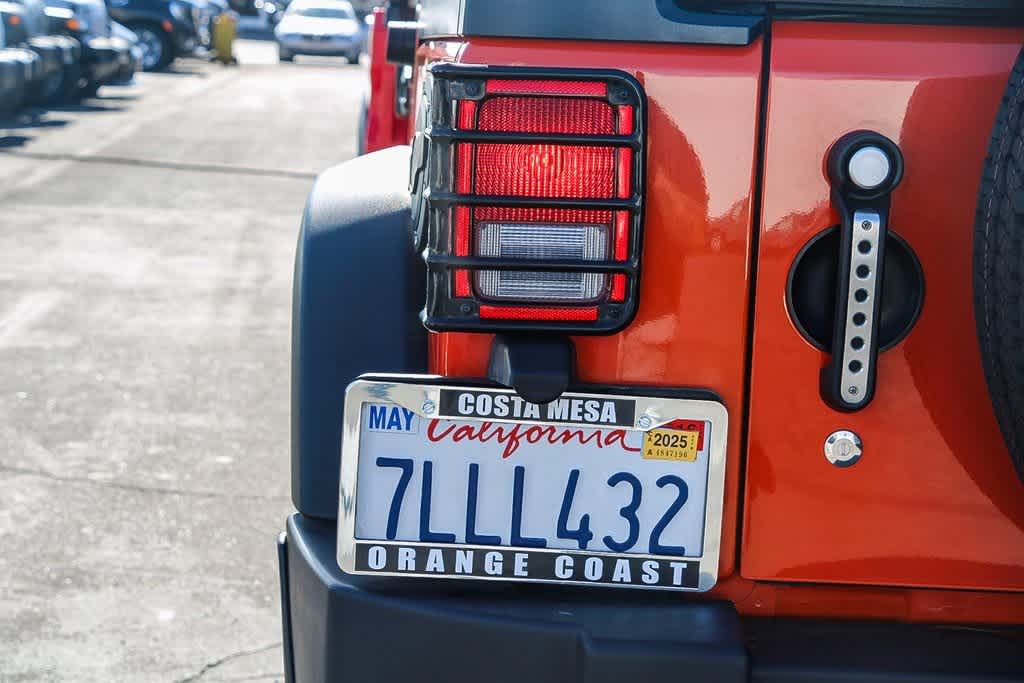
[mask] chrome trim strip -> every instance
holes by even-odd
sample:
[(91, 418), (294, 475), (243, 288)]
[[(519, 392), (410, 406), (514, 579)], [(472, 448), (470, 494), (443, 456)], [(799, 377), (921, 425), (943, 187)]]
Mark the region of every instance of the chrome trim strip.
[[(882, 228), (880, 214), (874, 211), (858, 210), (853, 215), (853, 236), (850, 249), (850, 261), (841, 382), (844, 400), (851, 405), (859, 406), (867, 398), (868, 380), (873, 370), (870, 366), (872, 361), (871, 347), (876, 323), (874, 319), (875, 298), (880, 295), (877, 285), (880, 281), (878, 277), (879, 236)], [(859, 315), (864, 315), (864, 322), (858, 326), (854, 319)], [(858, 269), (868, 269), (865, 276), (858, 275)], [(869, 246), (865, 253), (861, 246), (865, 244)]]

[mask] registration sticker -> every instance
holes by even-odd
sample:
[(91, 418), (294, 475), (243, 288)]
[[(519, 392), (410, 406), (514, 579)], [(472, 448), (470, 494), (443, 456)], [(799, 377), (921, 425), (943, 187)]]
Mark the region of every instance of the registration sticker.
[(671, 429), (654, 429), (644, 433), (642, 458), (646, 460), (664, 460), (690, 462), (696, 462), (700, 433), (696, 431), (683, 431)]

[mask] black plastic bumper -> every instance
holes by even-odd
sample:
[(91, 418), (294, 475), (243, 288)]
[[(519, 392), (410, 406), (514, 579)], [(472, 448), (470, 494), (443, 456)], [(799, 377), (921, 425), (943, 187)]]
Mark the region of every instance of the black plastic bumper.
[(82, 61), (88, 80), (99, 83), (107, 82), (115, 77), (121, 65), (126, 48), (121, 45), (121, 41), (105, 38), (94, 38), (86, 40), (83, 44)]
[(132, 45), (127, 41), (118, 37), (113, 37), (109, 40), (117, 52), (118, 61), (117, 68), (107, 79), (106, 83), (117, 83), (130, 81), (139, 67), (136, 59), (132, 52)]
[(61, 58), (64, 63), (68, 63), (72, 60), (79, 57), (80, 47), (79, 41), (67, 35), (61, 35), (44, 35), (31, 37), (28, 41), (28, 45), (33, 49), (37, 47), (56, 47), (61, 53)]
[(347, 576), (336, 567), (335, 523), (293, 515), (280, 541), (286, 679), (291, 683), (443, 681), (447, 683), (535, 683), (651, 681), (799, 683), (980, 682), (1024, 680), (1024, 631), (805, 620), (740, 619), (731, 603), (687, 600), (676, 595), (575, 590), (503, 584), (481, 590), (449, 583), (400, 584), (393, 580)]
[(0, 50), (0, 116), (8, 115), (16, 111), (23, 101), (25, 94), (24, 68), (22, 64), (10, 57), (5, 55), (3, 50)]
[(63, 47), (58, 41), (50, 40), (43, 38), (31, 38), (28, 44), (29, 49), (37, 53), (42, 61), (44, 77), (54, 74), (62, 70), (66, 61), (65, 57), (70, 51)]
[(20, 63), (0, 52), (0, 94), (5, 94), (13, 92), (24, 87), (23, 68)]

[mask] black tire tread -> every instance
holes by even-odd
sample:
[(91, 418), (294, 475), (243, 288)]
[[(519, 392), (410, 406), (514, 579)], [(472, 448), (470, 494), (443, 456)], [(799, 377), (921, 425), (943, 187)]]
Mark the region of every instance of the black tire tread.
[(149, 69), (145, 69), (140, 62), (139, 69), (143, 71), (159, 72), (168, 68), (175, 58), (174, 49), (174, 45), (171, 39), (162, 29), (158, 24), (147, 21), (137, 21), (126, 24), (129, 29), (136, 31), (142, 28), (148, 28), (156, 32), (161, 41), (162, 47), (162, 53), (160, 59)]
[(976, 323), (985, 375), (995, 414), (1018, 474), (1024, 482), (1024, 207), (1020, 201), (1024, 193), (1024, 50), (1013, 68), (996, 120), (982, 176), (975, 226), (973, 282)]

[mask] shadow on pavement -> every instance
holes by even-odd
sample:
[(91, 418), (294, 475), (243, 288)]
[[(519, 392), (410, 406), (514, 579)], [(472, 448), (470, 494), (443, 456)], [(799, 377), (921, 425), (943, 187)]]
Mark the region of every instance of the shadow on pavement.
[[(21, 147), (34, 138), (30, 136), (16, 135), (0, 135), (0, 150)], [(4, 124), (2, 120), (0, 120), (0, 126), (9, 127)]]
[(119, 95), (101, 94), (94, 99), (101, 101), (135, 101), (140, 99), (140, 95), (131, 94)]
[[(84, 112), (115, 112), (124, 111), (124, 107), (116, 105), (104, 106), (100, 103), (95, 104), (91, 103), (78, 103), (76, 104), (70, 104), (48, 107), (47, 110), (52, 111), (69, 113)], [(101, 103), (103, 98), (97, 98)]]
[(207, 62), (192, 58), (178, 59), (165, 69), (155, 72), (148, 72), (153, 75), (160, 76), (164, 75), (181, 76), (188, 76), (202, 78), (207, 78), (208, 74), (203, 70), (202, 65)]
[(346, 58), (342, 57), (334, 57), (307, 55), (295, 55), (294, 61), (280, 63), (280, 66), (289, 68), (302, 67), (307, 68), (316, 67), (321, 68), (325, 67), (346, 68), (357, 70), (363, 68), (363, 64), (349, 64)]
[(67, 119), (53, 119), (45, 118), (46, 110), (35, 109), (18, 116), (4, 119), (0, 119), (0, 129), (14, 130), (25, 129), (57, 128), (66, 126), (69, 122)]

